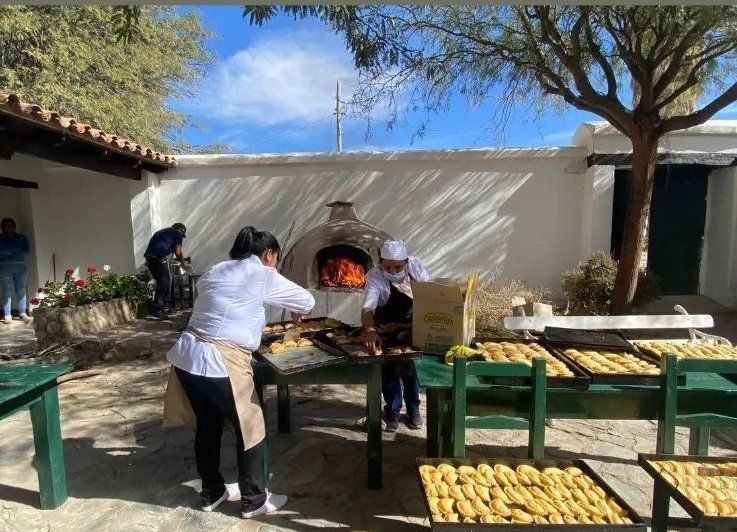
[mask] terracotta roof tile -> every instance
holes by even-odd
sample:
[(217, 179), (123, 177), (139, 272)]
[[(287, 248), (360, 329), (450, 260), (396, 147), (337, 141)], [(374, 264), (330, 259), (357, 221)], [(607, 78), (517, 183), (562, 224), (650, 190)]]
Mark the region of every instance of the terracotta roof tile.
[(43, 123), (48, 126), (69, 132), (73, 135), (95, 143), (112, 147), (121, 152), (128, 153), (143, 160), (148, 160), (174, 167), (177, 163), (175, 158), (129, 140), (106, 132), (83, 123), (78, 123), (74, 118), (63, 116), (55, 111), (45, 109), (38, 105), (24, 102), (15, 94), (11, 94), (0, 92), (0, 113), (9, 114)]

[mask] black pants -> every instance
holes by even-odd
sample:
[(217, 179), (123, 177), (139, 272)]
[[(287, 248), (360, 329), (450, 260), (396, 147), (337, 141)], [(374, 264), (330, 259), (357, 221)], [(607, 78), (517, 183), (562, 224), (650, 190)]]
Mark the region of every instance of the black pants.
[(245, 505), (244, 511), (252, 511), (263, 505), (266, 499), (264, 474), (265, 446), (264, 441), (243, 452), (243, 441), (237, 416), (234, 399), (229, 379), (206, 377), (191, 374), (176, 367), (176, 372), (184, 390), (188, 397), (196, 417), (195, 456), (198, 473), (202, 480), (202, 489), (223, 489), (224, 479), (220, 471), (220, 460), (221, 440), (225, 419), (229, 420), (235, 428), (237, 439), (236, 447), (239, 486), (242, 500)]
[(163, 311), (169, 307), (169, 301), (171, 286), (171, 278), (168, 261), (161, 259), (147, 259), (146, 264), (155, 282), (155, 290), (152, 311), (157, 312)]

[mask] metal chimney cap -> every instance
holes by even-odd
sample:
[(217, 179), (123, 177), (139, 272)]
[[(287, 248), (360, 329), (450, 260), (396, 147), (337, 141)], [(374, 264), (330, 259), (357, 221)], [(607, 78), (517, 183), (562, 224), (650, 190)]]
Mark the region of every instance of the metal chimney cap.
[(330, 215), (329, 213), (328, 221), (344, 220), (358, 220), (357, 214), (353, 206), (353, 202), (341, 201), (334, 201), (325, 205), (331, 208)]

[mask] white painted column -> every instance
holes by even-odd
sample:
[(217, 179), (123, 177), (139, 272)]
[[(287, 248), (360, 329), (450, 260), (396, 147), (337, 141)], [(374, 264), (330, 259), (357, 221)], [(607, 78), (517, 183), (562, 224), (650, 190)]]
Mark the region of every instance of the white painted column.
[(133, 234), (133, 250), (136, 269), (144, 263), (143, 255), (152, 234), (161, 227), (161, 211), (159, 189), (160, 181), (158, 175), (147, 171), (142, 171), (143, 182), (137, 182), (131, 185), (131, 196), (130, 205)]
[(581, 260), (584, 260), (596, 251), (603, 251), (609, 253), (611, 245), (611, 235), (614, 183), (615, 167), (595, 165), (587, 169), (583, 177), (583, 184), (581, 208)]
[(708, 178), (707, 209), (700, 269), (699, 292), (730, 308), (737, 307), (737, 247), (737, 168), (719, 168), (711, 172)]
[(145, 173), (147, 182), (147, 191), (149, 199), (149, 209), (151, 224), (151, 233), (152, 233), (162, 228), (161, 216), (160, 193), (159, 188), (160, 184), (160, 180), (158, 175), (154, 173), (146, 171)]

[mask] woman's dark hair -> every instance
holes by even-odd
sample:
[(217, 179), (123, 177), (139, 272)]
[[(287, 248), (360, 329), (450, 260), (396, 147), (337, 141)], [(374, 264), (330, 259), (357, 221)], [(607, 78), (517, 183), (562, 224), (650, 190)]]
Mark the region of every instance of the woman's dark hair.
[(11, 223), (15, 226), (17, 227), (17, 225), (14, 219), (10, 218), (3, 218), (0, 222), (0, 230), (4, 229), (6, 225), (7, 224)]
[(240, 260), (248, 257), (252, 255), (260, 256), (265, 250), (271, 250), (278, 254), (282, 251), (277, 240), (271, 233), (264, 231), (257, 231), (253, 226), (246, 226), (238, 234), (230, 251), (229, 255), (232, 260)]

